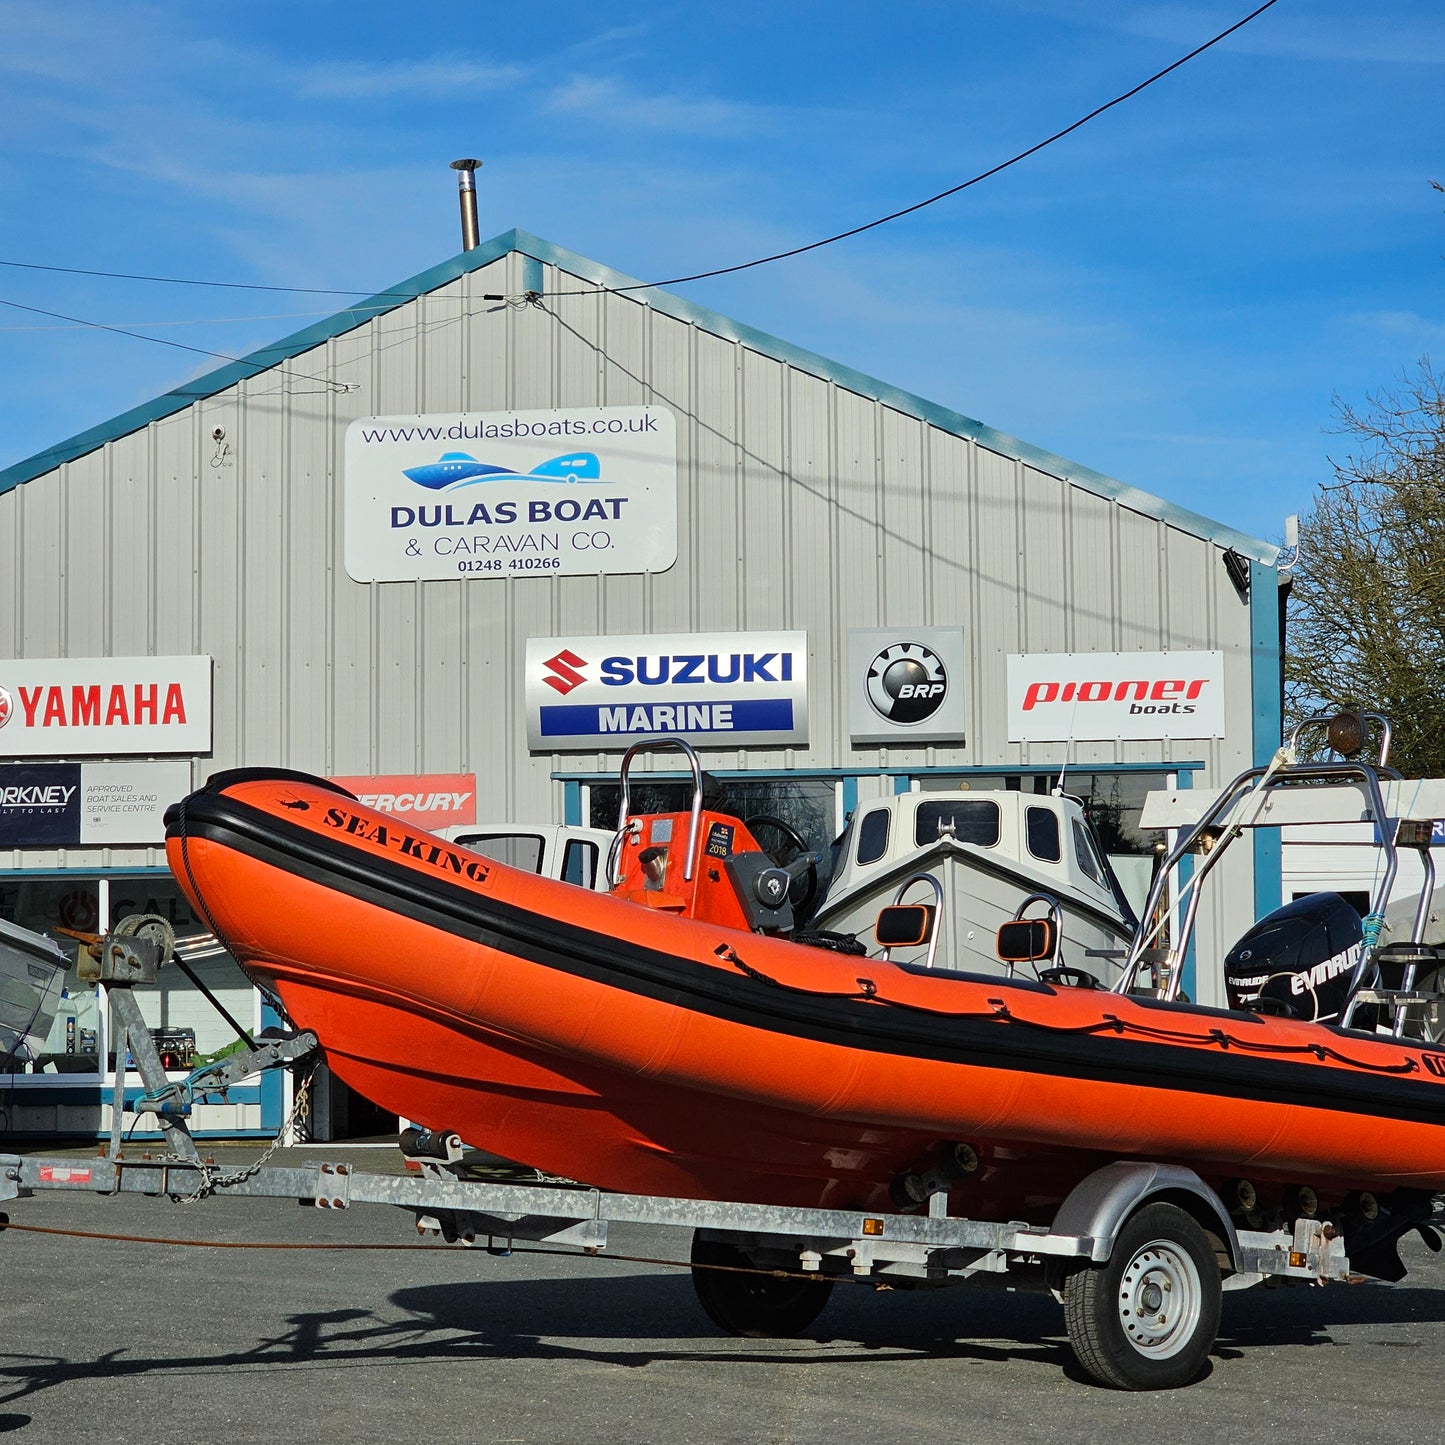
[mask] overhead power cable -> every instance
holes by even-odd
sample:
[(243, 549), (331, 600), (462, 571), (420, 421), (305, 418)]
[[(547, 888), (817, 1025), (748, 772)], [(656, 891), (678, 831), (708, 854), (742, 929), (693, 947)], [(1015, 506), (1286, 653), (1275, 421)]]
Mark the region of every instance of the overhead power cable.
[[(262, 363), (131, 330), (0, 298), (0, 305), (94, 329), (145, 341), (236, 364), (252, 366), (257, 372), (269, 369), (276, 362)], [(356, 383), (344, 383), (303, 373), (290, 373), (300, 379), (313, 381), (338, 391), (348, 391), (355, 388)]]
[(736, 273), (811, 252), (877, 228), (940, 202), (1006, 170), (1061, 140), (1111, 109), (1129, 100), (1238, 31), (1276, 4), (1278, 0), (1265, 0), (1258, 7), (1230, 26), (1133, 87), (1098, 106), (1069, 125), (1011, 157), (964, 181), (927, 198), (875, 219), (819, 240), (741, 263), (657, 281), (566, 292), (552, 292), (551, 296), (618, 294), (639, 290), (671, 287), (695, 281)]
[[(736, 273), (815, 251), (890, 223), (938, 203), (1007, 170), (1061, 140), (1113, 108), (1129, 100), (1242, 29), (1279, 1), (1266, 0), (1247, 15), (1136, 85), (1100, 105), (1067, 126), (1001, 162), (934, 195), (864, 223), (805, 244), (740, 263), (655, 281), (550, 294), (554, 296), (613, 294), (674, 286)], [(410, 294), (272, 285), (126, 273), (0, 259), (0, 267), (185, 286), (338, 296), (371, 296), (375, 299), (411, 299)], [(0, 304), (84, 326), (112, 332), (232, 362), (242, 359), (122, 328), (0, 299)], [(308, 378), (337, 388), (343, 385), (320, 378)]]
[(0, 267), (111, 279), (121, 279), (182, 286), (259, 291), (293, 294), (370, 297), (376, 295), (409, 299), (411, 293), (374, 293), (366, 291), (331, 288), (300, 287), (149, 275), (34, 263), (11, 260), (0, 260)]

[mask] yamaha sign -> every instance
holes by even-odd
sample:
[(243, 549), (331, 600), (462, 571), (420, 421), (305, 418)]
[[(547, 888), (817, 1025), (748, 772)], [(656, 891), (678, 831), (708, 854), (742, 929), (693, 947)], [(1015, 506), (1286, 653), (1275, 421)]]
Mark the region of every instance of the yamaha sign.
[(529, 746), (533, 751), (622, 748), (654, 735), (680, 737), (700, 746), (723, 747), (791, 746), (807, 743), (807, 636), (803, 631), (529, 639), (527, 644), (525, 688)]
[(850, 629), (848, 647), (850, 678), (850, 733), (853, 745), (884, 744), (964, 744), (965, 717), (962, 679), (964, 672), (963, 632), (959, 628), (919, 628), (907, 629)]
[(21, 758), (208, 753), (211, 749), (211, 659), (207, 656), (0, 660), (0, 757)]

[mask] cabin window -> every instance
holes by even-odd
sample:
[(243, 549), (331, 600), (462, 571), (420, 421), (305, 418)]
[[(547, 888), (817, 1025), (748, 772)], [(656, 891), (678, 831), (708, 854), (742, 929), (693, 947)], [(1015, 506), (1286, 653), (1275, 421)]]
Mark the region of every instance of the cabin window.
[(1077, 861), (1080, 868), (1087, 877), (1097, 885), (1103, 882), (1103, 871), (1085, 827), (1078, 819), (1074, 819), (1072, 826)]
[(1051, 808), (1036, 806), (1026, 807), (1026, 832), (1028, 849), (1033, 856), (1043, 861), (1056, 863), (1061, 861), (1062, 850), (1058, 815)]
[(998, 845), (1000, 834), (1000, 810), (998, 804), (990, 801), (961, 799), (956, 801), (929, 801), (921, 803), (916, 810), (915, 841), (917, 846), (927, 846), (937, 841), (940, 836), (952, 835), (957, 841), (983, 847), (992, 847)]
[(565, 846), (561, 876), (563, 881), (590, 889), (595, 886), (599, 856), (598, 846), (593, 841), (569, 840)]
[(885, 809), (876, 809), (865, 815), (859, 828), (856, 861), (860, 864), (872, 863), (883, 857), (887, 851), (890, 825), (890, 812)]
[(510, 867), (533, 873), (542, 873), (544, 842), (542, 836), (529, 834), (495, 834), (477, 833), (459, 835), (453, 841), (474, 852)]

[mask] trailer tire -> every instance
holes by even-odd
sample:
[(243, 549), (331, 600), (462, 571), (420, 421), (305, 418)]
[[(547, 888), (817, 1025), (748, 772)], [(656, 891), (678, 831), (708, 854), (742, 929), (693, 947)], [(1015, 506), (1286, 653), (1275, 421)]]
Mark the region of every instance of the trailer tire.
[(1186, 1211), (1172, 1204), (1155, 1202), (1138, 1209), (1119, 1231), (1110, 1260), (1101, 1265), (1087, 1267), (1067, 1277), (1063, 1292), (1066, 1324), (1070, 1341), (1082, 1367), (1099, 1383), (1123, 1390), (1175, 1389), (1198, 1379), (1217, 1334), (1222, 1294), (1217, 1257), (1203, 1229)]
[(695, 1232), (691, 1253), (692, 1279), (698, 1300), (707, 1316), (726, 1333), (753, 1338), (788, 1338), (800, 1334), (818, 1317), (831, 1295), (833, 1281), (823, 1278), (780, 1277), (766, 1274), (729, 1272), (756, 1269), (751, 1259), (733, 1243), (703, 1237)]

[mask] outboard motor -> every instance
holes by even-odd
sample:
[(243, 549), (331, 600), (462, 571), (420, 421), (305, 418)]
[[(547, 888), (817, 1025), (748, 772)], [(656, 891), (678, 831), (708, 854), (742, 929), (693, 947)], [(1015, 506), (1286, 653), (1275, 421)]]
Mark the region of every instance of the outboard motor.
[(1225, 979), (1230, 1008), (1283, 1014), (1321, 1023), (1337, 1023), (1347, 1000), (1349, 982), (1363, 935), (1361, 919), (1355, 909), (1337, 893), (1323, 892), (1306, 896), (1279, 908), (1255, 924), (1225, 957)]

